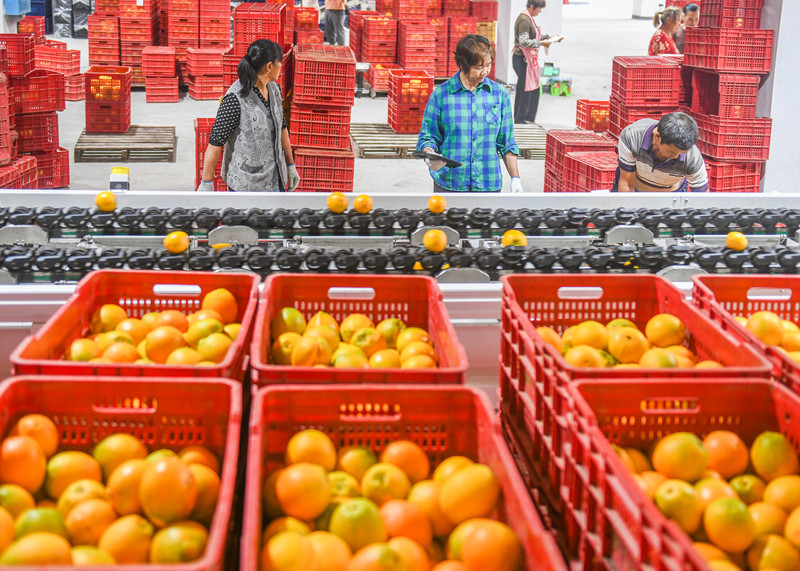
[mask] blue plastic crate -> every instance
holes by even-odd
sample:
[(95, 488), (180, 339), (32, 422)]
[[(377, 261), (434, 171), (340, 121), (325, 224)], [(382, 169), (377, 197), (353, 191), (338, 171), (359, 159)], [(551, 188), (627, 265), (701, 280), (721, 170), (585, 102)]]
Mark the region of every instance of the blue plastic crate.
[(52, 34), (53, 30), (53, 20), (52, 5), (49, 0), (31, 0), (31, 6), (30, 15), (35, 16), (41, 16), (45, 17), (45, 30), (46, 34)]

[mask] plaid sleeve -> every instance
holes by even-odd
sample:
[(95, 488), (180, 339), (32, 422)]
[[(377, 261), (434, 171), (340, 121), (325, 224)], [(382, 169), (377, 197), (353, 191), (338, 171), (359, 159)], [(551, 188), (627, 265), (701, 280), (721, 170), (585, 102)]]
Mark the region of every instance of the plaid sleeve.
[(504, 156), (510, 152), (516, 155), (520, 155), (520, 150), (514, 138), (513, 123), (513, 117), (510, 102), (510, 97), (506, 89), (501, 89), (501, 108), (500, 127), (497, 137), (497, 149), (501, 156)]
[(444, 134), (441, 127), (440, 118), (442, 111), (442, 91), (441, 87), (436, 89), (429, 99), (426, 106), (417, 145), (417, 150), (421, 151), (428, 147), (433, 148), (435, 152), (440, 152), (444, 138)]

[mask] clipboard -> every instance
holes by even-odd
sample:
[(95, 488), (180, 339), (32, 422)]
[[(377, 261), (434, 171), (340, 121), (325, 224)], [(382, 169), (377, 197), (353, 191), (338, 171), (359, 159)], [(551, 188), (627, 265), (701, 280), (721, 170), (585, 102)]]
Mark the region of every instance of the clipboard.
[(443, 161), (447, 167), (456, 168), (462, 166), (462, 163), (446, 157), (437, 153), (420, 151), (412, 151), (412, 156), (416, 158)]

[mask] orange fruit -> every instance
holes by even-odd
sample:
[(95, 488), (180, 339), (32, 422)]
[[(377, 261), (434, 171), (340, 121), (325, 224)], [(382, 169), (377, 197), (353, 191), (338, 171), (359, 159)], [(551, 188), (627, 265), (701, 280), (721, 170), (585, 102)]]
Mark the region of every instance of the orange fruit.
[(56, 454), (48, 461), (46, 469), (45, 490), (49, 498), (57, 500), (70, 484), (80, 480), (87, 479), (102, 482), (102, 470), (99, 463), (91, 456), (79, 451), (67, 451)]
[(119, 323), (128, 318), (126, 311), (118, 305), (114, 304), (104, 304), (93, 314), (90, 320), (90, 329), (91, 333), (100, 333), (113, 331)]
[(608, 331), (604, 325), (596, 321), (589, 320), (582, 322), (576, 326), (572, 334), (572, 344), (575, 346), (586, 345), (599, 350), (604, 350), (608, 349), (609, 335)]
[(145, 469), (148, 465), (147, 461), (140, 459), (134, 459), (123, 462), (112, 472), (107, 482), (109, 500), (116, 511), (121, 515), (139, 514), (143, 513), (141, 502), (139, 498), (139, 485)]
[(12, 544), (15, 538), (14, 519), (10, 513), (4, 508), (0, 507), (0, 554), (2, 554), (8, 546)]
[(66, 356), (67, 359), (73, 361), (88, 361), (92, 359), (100, 357), (103, 352), (97, 342), (91, 339), (85, 338), (81, 338), (72, 342)]
[(692, 366), (696, 365), (697, 357), (693, 352), (687, 348), (681, 345), (674, 345), (664, 348), (668, 351), (674, 354), (678, 358), (682, 358), (690, 362)]
[(763, 501), (777, 506), (789, 513), (800, 505), (800, 476), (796, 475), (786, 475), (771, 480), (766, 486), (763, 496)]
[[(190, 326), (198, 322), (203, 321), (207, 319), (212, 319), (218, 322), (222, 323), (222, 317), (217, 311), (210, 309), (202, 309), (198, 311), (187, 315), (187, 320)], [(154, 318), (159, 314), (154, 314)]]
[(306, 462), (300, 462), (286, 467), (280, 473), (275, 483), (275, 491), (281, 510), (287, 515), (303, 520), (311, 520), (319, 516), (325, 509), (331, 497), (331, 487), (324, 469), (319, 465)]
[(389, 537), (378, 507), (374, 502), (365, 498), (353, 498), (345, 501), (335, 508), (331, 516), (329, 524), (329, 531), (342, 538), (349, 546), (351, 550), (356, 551), (369, 544), (385, 541)]
[(284, 469), (280, 468), (270, 473), (264, 481), (262, 488), (262, 504), (263, 516), (266, 521), (286, 515), (282, 512), (277, 496), (276, 487), (277, 479), (282, 473)]
[[(185, 314), (177, 310), (164, 310), (153, 321), (150, 329), (156, 329), (163, 326), (172, 326), (184, 333), (188, 331), (189, 323)], [(133, 343), (136, 343), (135, 338)]]
[(172, 523), (188, 518), (194, 509), (197, 499), (197, 485), (192, 472), (186, 464), (177, 458), (164, 458), (147, 464), (139, 482), (139, 495), (142, 507), (149, 520), (159, 527), (163, 527)]
[(373, 199), (369, 195), (363, 194), (358, 196), (354, 199), (353, 206), (354, 210), (360, 213), (366, 213), (370, 211), (373, 206)]
[(728, 483), (723, 480), (712, 478), (703, 478), (697, 482), (694, 486), (700, 498), (704, 508), (717, 498), (726, 497), (738, 498), (736, 492), (732, 489)]
[(108, 479), (115, 469), (120, 465), (127, 460), (136, 459), (142, 459), (146, 457), (148, 453), (146, 446), (137, 438), (128, 434), (121, 433), (108, 436), (96, 445), (92, 452), (92, 456), (100, 465), (105, 479)]
[(615, 444), (611, 444), (612, 449), (621, 461), (626, 470), (632, 474), (636, 473), (635, 467), (632, 460), (629, 455), (625, 449)]
[(98, 547), (112, 556), (118, 564), (135, 563), (148, 563), (150, 547), (154, 532), (154, 526), (140, 515), (126, 515), (113, 522), (103, 533), (98, 543)]
[(699, 438), (693, 434), (686, 432), (678, 432), (669, 435), (659, 440), (654, 449), (652, 459), (654, 469), (669, 478), (684, 480), (690, 482), (694, 482), (700, 479), (707, 467), (708, 461), (708, 454)]
[(318, 311), (307, 321), (307, 328), (320, 327), (326, 327), (334, 331), (338, 337), (339, 329), (339, 324), (333, 316), (324, 311)]
[(753, 468), (757, 475), (767, 482), (779, 476), (797, 474), (800, 467), (797, 454), (788, 439), (783, 435), (776, 432), (767, 431), (760, 434), (755, 440), (750, 450), (750, 458)]
[(420, 446), (413, 442), (406, 440), (402, 440), (393, 442), (387, 445), (382, 452), (380, 456), (380, 462), (390, 463), (395, 465), (402, 469), (410, 479), (411, 483), (415, 483), (428, 478), (430, 473), (430, 462), (426, 452)]
[(521, 542), (515, 532), (505, 524), (494, 520), (482, 519), (473, 522), (477, 524), (464, 536), (461, 548), (461, 558), (465, 563), (468, 570), (491, 569), (497, 571), (514, 571), (521, 566), (523, 559), (523, 551)]
[(433, 567), (431, 571), (467, 571), (467, 567), (463, 562), (454, 560), (446, 560), (439, 563)]
[(287, 332), (280, 335), (273, 343), (271, 352), (273, 364), (286, 365), (291, 364), (291, 354), (295, 345), (302, 337), (299, 333), (291, 332)]
[[(369, 361), (364, 353), (359, 348), (358, 352), (347, 352), (338, 354), (335, 358), (331, 358), (332, 365), (336, 368), (369, 368)], [(322, 367), (323, 365), (317, 363), (316, 367)]]
[(92, 566), (115, 565), (116, 562), (111, 555), (93, 546), (77, 546), (72, 548), (71, 553), (73, 566), (80, 568)]
[(32, 495), (27, 489), (15, 484), (2, 484), (0, 487), (0, 507), (6, 509), (11, 515), (14, 518), (18, 517), (24, 511), (35, 507), (36, 503)]
[(324, 339), (327, 343), (331, 352), (334, 352), (338, 347), (341, 342), (338, 332), (330, 327), (317, 325), (307, 325), (306, 329), (303, 335), (305, 337), (316, 337)]
[(474, 464), (472, 460), (464, 456), (451, 456), (442, 461), (435, 469), (433, 475), (433, 480), (440, 482), (444, 481), (459, 470), (467, 466)]
[(204, 555), (208, 539), (208, 532), (205, 527), (194, 521), (184, 521), (169, 526), (159, 531), (153, 536), (150, 546), (150, 563), (156, 564), (163, 563), (181, 563), (199, 560)]
[(762, 570), (793, 571), (800, 568), (800, 552), (789, 542), (779, 534), (769, 534), (756, 539), (747, 555), (747, 559), (751, 570)]
[(408, 475), (400, 468), (394, 464), (384, 462), (380, 462), (370, 467), (365, 473), (361, 482), (362, 495), (380, 505), (391, 499), (406, 498), (411, 486)]
[(645, 352), (649, 347), (649, 343), (644, 335), (638, 329), (630, 327), (614, 327), (608, 330), (608, 352), (621, 363), (638, 363)]
[(389, 537), (408, 537), (423, 547), (430, 544), (433, 538), (431, 523), (426, 513), (417, 505), (402, 499), (393, 499), (384, 503), (380, 508), (380, 513), (385, 525)]
[(219, 475), (205, 465), (196, 463), (188, 465), (189, 469), (193, 476), (197, 485), (197, 497), (194, 508), (190, 515), (190, 519), (197, 521), (208, 527), (210, 526), (216, 509), (221, 483)]
[(173, 350), (168, 357), (165, 364), (170, 365), (189, 366), (197, 365), (204, 360), (202, 355), (197, 351), (189, 347), (183, 347)]
[(756, 526), (746, 506), (741, 500), (733, 498), (721, 498), (714, 501), (707, 507), (703, 516), (703, 523), (705, 532), (713, 544), (727, 552), (740, 553), (747, 550), (756, 538)]
[(606, 366), (606, 361), (600, 352), (596, 349), (588, 345), (575, 345), (568, 349), (564, 356), (565, 361), (571, 366), (576, 367), (602, 368)]
[(726, 480), (744, 473), (749, 463), (749, 456), (747, 447), (738, 435), (729, 431), (719, 430), (709, 433), (703, 440), (703, 444), (708, 454), (708, 468), (717, 472)]
[(654, 500), (659, 509), (667, 518), (672, 520), (688, 534), (692, 534), (699, 529), (702, 519), (704, 505), (698, 493), (691, 485), (684, 481), (676, 479), (670, 479), (663, 483), (655, 493)]
[(332, 353), (328, 344), (324, 339), (316, 337), (303, 337), (293, 345), (291, 356), (291, 365), (310, 367), (318, 364), (325, 365), (329, 363)]
[(155, 462), (159, 460), (168, 458), (175, 459), (179, 458), (178, 454), (172, 450), (168, 449), (161, 449), (151, 452), (145, 459), (146, 461), (151, 462)]
[(501, 240), (502, 247), (515, 246), (519, 246), (523, 247), (528, 245), (528, 240), (524, 233), (518, 230), (514, 229), (510, 229), (503, 233)]
[(674, 345), (681, 345), (685, 339), (686, 333), (685, 325), (676, 317), (670, 314), (662, 313), (651, 318), (647, 323), (645, 329), (645, 334), (647, 338), (654, 346), (662, 348)]
[(102, 352), (115, 343), (121, 342), (133, 344), (133, 341), (131, 337), (128, 333), (120, 332), (115, 330), (99, 334), (95, 338), (96, 343)]
[(763, 342), (768, 345), (780, 345), (784, 334), (784, 330), (781, 318), (773, 312), (767, 311), (758, 311), (750, 316), (747, 321), (746, 328)]
[(86, 499), (71, 509), (64, 522), (72, 543), (78, 545), (88, 545), (93, 546), (97, 544), (104, 531), (117, 519), (117, 515), (109, 502), (101, 499)]
[(444, 231), (437, 229), (433, 229), (426, 231), (423, 237), (423, 244), (425, 248), (432, 252), (441, 252), (447, 247), (448, 243), (447, 236)]
[(641, 480), (637, 482), (642, 490), (651, 500), (654, 499), (656, 493), (659, 487), (667, 480), (666, 476), (654, 471), (645, 471), (637, 475)]
[(219, 475), (220, 468), (220, 464), (218, 459), (214, 453), (206, 447), (199, 445), (191, 445), (183, 448), (178, 452), (178, 456), (185, 464), (201, 464), (206, 466)]
[(95, 203), (98, 209), (105, 212), (110, 212), (114, 210), (117, 205), (117, 201), (115, 196), (112, 192), (108, 191), (102, 191), (95, 196)]
[(131, 344), (123, 342), (116, 342), (110, 346), (103, 352), (102, 357), (114, 363), (132, 363), (139, 359), (140, 356), (135, 346)]
[(378, 351), (377, 351), (371, 355), (368, 362), (370, 367), (375, 368), (401, 368), (401, 359), (399, 354), (396, 349), (383, 349)]
[(386, 341), (382, 334), (373, 327), (366, 327), (356, 331), (350, 339), (349, 343), (362, 350), (367, 358), (371, 357), (376, 352), (387, 348)]
[(482, 464), (474, 464), (460, 469), (446, 480), (442, 484), (439, 500), (441, 508), (449, 520), (454, 524), (458, 524), (470, 518), (487, 517), (494, 511), (500, 492), (500, 486), (499, 481), (489, 467)]
[(348, 564), (347, 571), (405, 571), (406, 565), (400, 554), (389, 546), (388, 543), (374, 543), (356, 551)]
[(391, 549), (399, 555), (404, 570), (409, 571), (429, 571), (431, 566), (431, 562), (425, 550), (420, 544), (409, 538), (404, 536), (390, 538), (387, 544)]
[(409, 357), (403, 361), (401, 359), (401, 369), (430, 369), (437, 368), (437, 364), (435, 360), (426, 355), (416, 355)]
[(360, 482), (368, 468), (378, 462), (377, 458), (373, 451), (367, 447), (353, 446), (341, 448), (338, 453), (338, 457), (336, 469), (350, 474)]
[(336, 467), (337, 455), (334, 443), (325, 433), (314, 429), (309, 429), (294, 434), (290, 439), (286, 448), (285, 459), (287, 464), (291, 464), (303, 462), (320, 465), (327, 471), (332, 471)]
[(625, 450), (632, 462), (636, 473), (640, 473), (652, 470), (652, 466), (649, 460), (640, 450), (633, 448), (626, 448)]
[(348, 204), (348, 198), (344, 193), (340, 192), (332, 192), (328, 197), (326, 202), (328, 209), (335, 213), (340, 213), (344, 212), (347, 208)]
[(183, 252), (189, 248), (190, 242), (188, 234), (182, 231), (173, 231), (163, 238), (163, 246), (171, 253), (179, 253)]
[(795, 508), (788, 516), (783, 530), (783, 534), (795, 547), (800, 548), (800, 509)]
[(153, 362), (163, 364), (174, 350), (187, 345), (180, 330), (172, 326), (163, 326), (154, 329), (146, 335), (145, 346), (145, 350), (148, 357)]
[(438, 356), (436, 351), (431, 344), (420, 341), (414, 341), (406, 345), (400, 354), (400, 358), (401, 362), (408, 360), (410, 358), (419, 355), (429, 356), (434, 361), (438, 362)]
[(27, 565), (72, 565), (72, 559), (69, 542), (63, 537), (52, 533), (40, 532), (30, 534), (19, 539), (5, 550), (0, 557), (0, 566)]
[(656, 347), (647, 350), (642, 356), (638, 364), (643, 368), (674, 368), (678, 367), (677, 357), (671, 352), (665, 349)]
[(433, 341), (429, 333), (424, 329), (417, 327), (408, 327), (400, 332), (397, 337), (396, 347), (398, 351), (402, 353), (403, 349), (409, 344), (416, 341), (421, 341), (430, 345), (434, 345)]
[(216, 311), (222, 318), (223, 325), (238, 321), (239, 311), (237, 300), (230, 291), (224, 288), (218, 288), (205, 295), (201, 304), (201, 309), (206, 310), (208, 309)]
[(264, 545), (273, 537), (279, 533), (285, 531), (294, 531), (306, 536), (311, 533), (311, 529), (308, 524), (296, 518), (286, 516), (272, 520), (263, 531), (261, 538), (262, 545)]
[(757, 502), (748, 506), (748, 510), (756, 526), (756, 535), (759, 536), (774, 533), (779, 534), (783, 534), (788, 515), (785, 511), (774, 505), (763, 502)]
[(442, 483), (434, 480), (424, 480), (413, 485), (407, 497), (408, 501), (420, 507), (427, 515), (431, 522), (434, 536), (439, 537), (445, 536), (451, 532), (455, 526), (447, 517), (439, 501), (441, 493)]
[(334, 471), (327, 474), (328, 479), (331, 485), (331, 493), (332, 497), (342, 498), (351, 497), (357, 497), (361, 496), (360, 485), (359, 481), (349, 474), (341, 471)]
[(284, 307), (275, 314), (270, 323), (270, 334), (273, 341), (282, 335), (283, 333), (292, 332), (302, 335), (306, 328), (306, 321), (303, 315), (296, 309), (292, 307)]
[(386, 341), (387, 345), (387, 348), (396, 349), (396, 343), (400, 333), (406, 329), (406, 324), (401, 319), (395, 318), (388, 318), (377, 324), (375, 328), (379, 331)]
[(748, 239), (744, 234), (740, 232), (735, 231), (733, 232), (729, 232), (726, 237), (725, 243), (727, 247), (734, 250), (741, 251), (746, 249), (748, 245)]
[(62, 517), (66, 518), (70, 512), (75, 506), (84, 501), (90, 499), (94, 499), (109, 500), (109, 495), (107, 489), (103, 484), (97, 481), (85, 479), (87, 480), (79, 480), (69, 485), (60, 496), (56, 505), (57, 509)]
[(283, 531), (271, 538), (267, 544), (262, 546), (260, 557), (260, 571), (298, 571), (306, 569), (316, 569), (317, 560), (312, 544), (307, 535), (302, 534), (292, 531)]
[(707, 563), (715, 560), (728, 560), (728, 555), (717, 547), (705, 542), (695, 542), (691, 545)]
[(15, 425), (15, 431), (16, 435), (25, 436), (29, 436), (38, 442), (46, 457), (50, 457), (55, 453), (58, 447), (59, 440), (58, 429), (51, 419), (41, 414), (29, 414), (20, 418)]
[(731, 479), (729, 483), (734, 490), (745, 503), (749, 505), (762, 500), (766, 485), (761, 479), (754, 475), (750, 474), (745, 474)]
[(230, 348), (233, 343), (232, 339), (224, 333), (213, 333), (198, 342), (197, 351), (203, 361), (210, 361), (216, 363), (221, 363), (226, 357)]
[(537, 327), (536, 331), (542, 338), (545, 342), (551, 345), (560, 353), (563, 351), (564, 343), (560, 335), (553, 329), (549, 327)]
[(315, 571), (346, 571), (348, 563), (352, 555), (352, 551), (345, 541), (338, 536), (332, 533), (324, 531), (316, 531), (308, 535), (316, 564)]
[(134, 345), (137, 345), (144, 340), (147, 334), (151, 331), (151, 326), (136, 318), (127, 318), (122, 321), (116, 326), (115, 331), (116, 331), (128, 334), (131, 338)]
[(430, 211), (436, 214), (442, 213), (446, 207), (446, 199), (439, 195), (434, 195), (429, 198), (427, 205)]
[(796, 332), (794, 331), (790, 332), (784, 331), (784, 334), (781, 343), (780, 347), (788, 352), (795, 352), (800, 351), (800, 332)]
[(53, 533), (61, 536), (65, 538), (69, 538), (69, 534), (64, 524), (64, 520), (55, 508), (47, 507), (36, 507), (22, 513), (14, 522), (15, 536), (19, 538), (30, 533), (43, 532)]

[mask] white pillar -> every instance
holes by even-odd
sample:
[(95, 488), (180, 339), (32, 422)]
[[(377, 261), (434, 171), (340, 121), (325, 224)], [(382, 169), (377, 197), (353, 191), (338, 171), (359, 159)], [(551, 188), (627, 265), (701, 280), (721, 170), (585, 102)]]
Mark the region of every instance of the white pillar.
[(770, 156), (762, 183), (762, 189), (767, 192), (796, 192), (800, 174), (800, 147), (797, 143), (800, 124), (800, 109), (798, 105), (798, 95), (800, 91), (800, 76), (796, 73), (800, 66), (800, 37), (797, 33), (800, 28), (800, 3), (796, 0), (766, 0), (762, 16), (762, 28), (775, 30), (772, 72), (759, 93), (757, 116), (771, 116), (773, 120)]
[[(526, 0), (499, 0), (498, 12), (496, 77), (500, 82), (516, 84), (517, 76), (513, 70), (511, 55), (514, 44), (514, 32), (513, 27), (517, 17), (525, 8)], [(562, 32), (563, 8), (562, 0), (551, 0), (536, 20), (537, 25), (541, 28), (543, 34), (556, 35)], [(549, 51), (546, 55), (544, 49), (540, 49), (539, 58), (541, 64), (551, 62), (558, 67), (559, 63), (559, 52), (564, 46), (555, 45)]]

